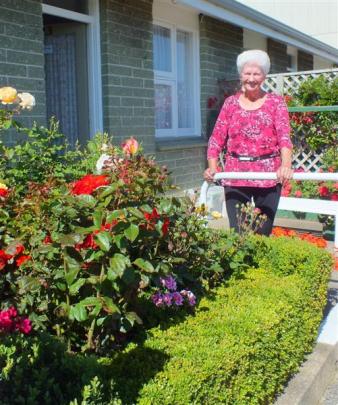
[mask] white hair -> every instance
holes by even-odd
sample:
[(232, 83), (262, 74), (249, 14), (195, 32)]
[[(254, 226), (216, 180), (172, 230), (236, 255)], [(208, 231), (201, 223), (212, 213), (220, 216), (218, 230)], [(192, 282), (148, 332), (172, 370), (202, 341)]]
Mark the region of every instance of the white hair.
[(259, 50), (247, 50), (249, 51), (245, 51), (238, 55), (237, 60), (237, 68), (240, 75), (246, 63), (252, 63), (256, 64), (260, 67), (264, 74), (265, 76), (269, 73), (271, 62), (270, 64), (270, 59), (268, 55), (265, 51)]

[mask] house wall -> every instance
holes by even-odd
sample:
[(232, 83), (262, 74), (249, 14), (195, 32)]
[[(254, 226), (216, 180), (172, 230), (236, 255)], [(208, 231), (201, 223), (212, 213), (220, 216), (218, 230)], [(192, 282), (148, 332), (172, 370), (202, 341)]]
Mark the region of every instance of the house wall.
[(312, 70), (314, 69), (313, 56), (313, 55), (307, 53), (299, 50), (298, 53), (298, 59), (297, 57), (298, 63), (298, 70), (301, 71)]
[[(44, 124), (46, 120), (45, 97), (44, 56), (42, 10), (40, 0), (1, 0), (0, 5), (0, 86), (10, 86), (14, 87), (19, 91), (31, 92), (35, 97), (37, 104), (31, 112), (26, 111), (21, 114), (20, 121), (27, 125), (31, 125), (32, 121), (36, 120)], [(5, 142), (12, 145), (18, 139), (15, 133), (11, 132)]]
[(267, 52), (269, 55), (271, 63), (271, 66), (270, 73), (277, 73), (286, 72), (287, 70), (288, 63), (287, 52), (287, 45), (281, 43), (274, 40), (270, 38), (268, 38), (267, 45)]
[(101, 18), (102, 85), (103, 89), (103, 108), (104, 130), (113, 135), (117, 144), (127, 137), (133, 135), (142, 142), (145, 152), (155, 152), (154, 97), (153, 60), (152, 45), (152, 0), (100, 0)]

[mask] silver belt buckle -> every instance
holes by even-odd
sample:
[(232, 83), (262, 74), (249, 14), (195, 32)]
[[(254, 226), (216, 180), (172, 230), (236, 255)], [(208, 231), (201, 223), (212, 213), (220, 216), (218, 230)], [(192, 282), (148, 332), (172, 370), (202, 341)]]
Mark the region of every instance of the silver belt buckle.
[(237, 159), (240, 161), (251, 161), (251, 157), (247, 156), (241, 156)]

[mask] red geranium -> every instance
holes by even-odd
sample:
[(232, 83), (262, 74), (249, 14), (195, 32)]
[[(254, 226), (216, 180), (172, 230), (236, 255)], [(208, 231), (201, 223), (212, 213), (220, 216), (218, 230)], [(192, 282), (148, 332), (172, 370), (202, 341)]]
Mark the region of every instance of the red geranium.
[(71, 193), (75, 195), (92, 194), (96, 189), (100, 187), (109, 185), (109, 180), (107, 176), (103, 175), (97, 175), (89, 174), (87, 175), (86, 175), (82, 178), (74, 183), (72, 185)]

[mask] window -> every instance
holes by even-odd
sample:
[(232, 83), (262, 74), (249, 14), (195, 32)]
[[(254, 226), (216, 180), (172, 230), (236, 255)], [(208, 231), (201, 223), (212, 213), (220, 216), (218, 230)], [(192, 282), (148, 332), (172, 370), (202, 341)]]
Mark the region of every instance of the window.
[(155, 80), (155, 118), (156, 136), (161, 137), (187, 136), (198, 135), (198, 112), (199, 104), (197, 99), (198, 87), (196, 83), (197, 72), (196, 63), (196, 41), (194, 33), (191, 31), (180, 29), (173, 25), (168, 25), (163, 24), (154, 24), (153, 42)]

